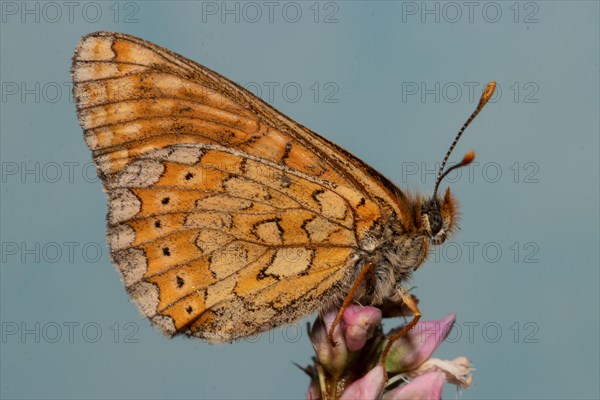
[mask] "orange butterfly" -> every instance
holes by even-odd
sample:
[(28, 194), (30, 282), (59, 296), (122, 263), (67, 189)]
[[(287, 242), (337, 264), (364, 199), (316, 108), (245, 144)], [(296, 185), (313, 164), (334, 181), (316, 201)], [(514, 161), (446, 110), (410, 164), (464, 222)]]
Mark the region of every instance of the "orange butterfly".
[(144, 315), (167, 335), (186, 334), (217, 342), (226, 342), (256, 334), (282, 324), (291, 323), (315, 311), (342, 310), (352, 301), (375, 305), (391, 302), (405, 302), (415, 316), (399, 335), (406, 333), (421, 315), (412, 298), (402, 286), (425, 258), (429, 244), (440, 244), (456, 227), (457, 204), (448, 189), (442, 198), (436, 194), (441, 179), (451, 170), (471, 162), (475, 154), (469, 152), (461, 162), (442, 173), (449, 155), (460, 135), (494, 92), (494, 82), (487, 86), (477, 109), (462, 128), (442, 164), (433, 197), (429, 199), (405, 193), (371, 167), (338, 146), (287, 117), (236, 84), (205, 67), (142, 39), (119, 33), (99, 32), (83, 37), (73, 56), (72, 72), (78, 117), (109, 199), (108, 238), (112, 256), (129, 294)]

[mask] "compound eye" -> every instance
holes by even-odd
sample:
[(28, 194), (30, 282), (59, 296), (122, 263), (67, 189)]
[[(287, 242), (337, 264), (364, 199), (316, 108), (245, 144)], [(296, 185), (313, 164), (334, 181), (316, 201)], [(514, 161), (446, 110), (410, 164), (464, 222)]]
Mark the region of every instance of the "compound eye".
[(436, 212), (434, 212), (429, 215), (429, 223), (431, 231), (432, 236), (436, 236), (439, 233), (443, 226), (443, 220), (440, 214)]

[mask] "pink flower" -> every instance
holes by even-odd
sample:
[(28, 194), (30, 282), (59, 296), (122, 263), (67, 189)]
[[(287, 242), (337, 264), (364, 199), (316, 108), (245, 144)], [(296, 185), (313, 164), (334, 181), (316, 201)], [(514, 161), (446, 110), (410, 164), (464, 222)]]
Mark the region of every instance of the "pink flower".
[(445, 374), (441, 370), (434, 369), (429, 372), (413, 379), (410, 382), (391, 391), (384, 396), (384, 400), (428, 400), (441, 399), (443, 385), (445, 382)]
[(389, 374), (400, 373), (414, 369), (418, 367), (428, 359), (447, 336), (453, 326), (455, 319), (455, 314), (451, 314), (440, 320), (420, 322), (416, 324), (414, 328), (410, 330), (408, 334), (395, 342), (391, 348), (386, 361), (386, 368)]
[(350, 384), (343, 392), (339, 400), (359, 400), (378, 399), (381, 395), (383, 391), (385, 382), (383, 366), (379, 365), (370, 370), (366, 375)]
[(316, 400), (320, 399), (320, 398), (317, 387), (315, 383), (311, 381), (309, 388), (306, 395), (306, 400)]
[[(430, 358), (433, 352), (447, 336), (455, 321), (455, 314), (450, 314), (441, 320), (420, 322), (405, 336), (394, 343), (391, 348), (384, 367), (381, 363), (381, 354), (389, 338), (384, 335), (381, 325), (382, 315), (381, 311), (374, 307), (353, 306), (348, 307), (343, 314), (339, 325), (332, 334), (337, 346), (332, 346), (328, 339), (327, 334), (335, 319), (336, 313), (332, 312), (318, 318), (312, 326), (310, 337), (316, 354), (315, 365), (304, 370), (313, 378), (306, 397), (307, 400), (325, 399), (382, 399), (388, 400), (405, 399), (440, 399), (443, 385), (446, 381), (464, 389), (472, 383), (470, 361), (463, 357), (459, 357), (451, 361)], [(392, 379), (385, 381), (386, 372)], [(390, 385), (386, 394), (386, 384)]]

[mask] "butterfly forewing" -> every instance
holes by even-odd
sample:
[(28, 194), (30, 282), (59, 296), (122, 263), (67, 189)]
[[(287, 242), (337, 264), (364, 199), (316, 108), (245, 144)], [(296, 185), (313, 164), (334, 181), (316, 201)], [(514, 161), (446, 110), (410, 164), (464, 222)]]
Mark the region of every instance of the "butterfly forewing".
[(167, 334), (187, 333), (215, 341), (231, 341), (298, 319), (320, 308), (324, 298), (342, 282), (365, 235), (387, 212), (406, 218), (396, 200), (398, 189), (353, 156), (274, 110), (255, 96), (215, 72), (151, 43), (127, 35), (102, 32), (86, 36), (78, 45), (73, 60), (74, 91), (79, 119), (109, 198), (108, 236), (112, 254), (127, 288), (140, 310)]

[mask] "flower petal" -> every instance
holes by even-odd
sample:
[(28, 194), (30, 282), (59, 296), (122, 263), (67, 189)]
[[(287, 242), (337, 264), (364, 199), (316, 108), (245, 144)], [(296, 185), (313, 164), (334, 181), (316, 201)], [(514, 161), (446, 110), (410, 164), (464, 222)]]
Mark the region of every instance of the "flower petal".
[(410, 330), (408, 334), (395, 342), (391, 348), (386, 361), (386, 366), (388, 373), (398, 373), (408, 371), (416, 368), (427, 360), (433, 353), (442, 341), (446, 338), (454, 323), (455, 319), (455, 314), (451, 314), (440, 320), (426, 321), (417, 323), (414, 328)]
[(377, 399), (381, 396), (385, 384), (384, 371), (382, 366), (379, 364), (372, 369), (363, 377), (355, 381), (345, 389), (340, 398), (340, 400), (350, 400), (365, 399), (363, 400)]
[(471, 373), (472, 369), (470, 361), (464, 357), (458, 357), (451, 361), (434, 358), (428, 360), (415, 370), (410, 372), (410, 376), (416, 376), (424, 374), (433, 369), (442, 371), (446, 376), (446, 380), (450, 383), (457, 385), (460, 388), (468, 388), (472, 382), (472, 377)]
[(445, 373), (439, 370), (433, 370), (413, 379), (406, 384), (391, 391), (384, 396), (384, 400), (428, 400), (441, 399), (442, 391), (445, 380)]
[(382, 315), (381, 310), (375, 307), (367, 306), (367, 307), (351, 305), (347, 307), (343, 314), (343, 329), (348, 350), (352, 351), (356, 351), (361, 349), (372, 335), (375, 328), (377, 326), (381, 323)]
[(306, 394), (306, 400), (319, 400), (320, 398), (317, 388), (316, 384), (312, 381), (310, 382), (309, 388)]

